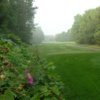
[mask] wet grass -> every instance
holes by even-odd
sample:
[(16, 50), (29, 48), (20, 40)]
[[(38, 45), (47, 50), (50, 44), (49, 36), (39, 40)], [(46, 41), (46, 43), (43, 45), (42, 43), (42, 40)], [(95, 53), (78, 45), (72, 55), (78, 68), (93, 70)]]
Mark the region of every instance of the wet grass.
[(64, 44), (59, 43), (57, 44), (45, 44), (39, 47), (41, 48), (40, 51), (45, 54), (49, 62), (54, 62), (54, 63), (56, 67), (56, 73), (58, 73), (61, 77), (61, 78), (65, 85), (64, 91), (66, 99), (67, 100), (100, 100), (100, 50), (96, 48), (85, 46), (81, 46), (73, 44), (69, 44), (64, 43)]

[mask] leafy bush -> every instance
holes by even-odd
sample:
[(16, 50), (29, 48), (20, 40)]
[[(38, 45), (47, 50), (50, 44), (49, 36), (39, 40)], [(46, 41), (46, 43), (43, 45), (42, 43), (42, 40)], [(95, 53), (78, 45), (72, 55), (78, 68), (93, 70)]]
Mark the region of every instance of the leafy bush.
[(12, 33), (8, 33), (10, 34), (0, 34), (0, 39), (3, 40), (8, 41), (12, 41), (18, 44), (21, 44), (22, 43), (20, 38)]
[(1, 38), (0, 43), (0, 99), (3, 100), (64, 100), (62, 93), (63, 85), (58, 76), (54, 72), (55, 66), (51, 63), (48, 64), (44, 59), (42, 59), (33, 52), (34, 51), (32, 47), (25, 44), (19, 45), (10, 40), (3, 40)]

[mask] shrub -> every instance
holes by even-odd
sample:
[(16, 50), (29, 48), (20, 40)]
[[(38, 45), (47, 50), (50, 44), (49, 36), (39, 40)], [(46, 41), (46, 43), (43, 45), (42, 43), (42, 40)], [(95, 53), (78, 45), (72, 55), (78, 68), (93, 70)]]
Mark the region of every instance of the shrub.
[(3, 39), (4, 40), (0, 40), (0, 99), (3, 100), (64, 100), (64, 98), (62, 94), (63, 85), (59, 78), (54, 71), (55, 68), (53, 64), (52, 63), (48, 64), (45, 60), (38, 57), (37, 59), (37, 57), (33, 51), (34, 48), (31, 47), (25, 44), (19, 45), (10, 40), (6, 41)]

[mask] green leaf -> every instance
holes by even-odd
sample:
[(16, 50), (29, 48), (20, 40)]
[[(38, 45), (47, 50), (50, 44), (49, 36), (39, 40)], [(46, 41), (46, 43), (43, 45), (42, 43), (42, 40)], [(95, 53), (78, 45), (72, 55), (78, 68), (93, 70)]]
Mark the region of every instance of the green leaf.
[(57, 86), (54, 86), (51, 88), (53, 93), (55, 93), (58, 97), (60, 94), (60, 92)]
[(35, 94), (31, 99), (32, 100), (41, 100), (39, 98), (39, 94)]
[(14, 100), (14, 95), (12, 91), (8, 90), (6, 92), (5, 90), (4, 96), (4, 100)]
[(42, 86), (41, 89), (41, 91), (42, 95), (46, 96), (50, 95), (50, 91), (48, 87), (49, 86), (44, 85), (46, 86)]
[(44, 98), (44, 100), (57, 100), (57, 98), (55, 97), (47, 97), (49, 98)]
[(5, 96), (4, 95), (0, 95), (0, 100), (5, 100)]

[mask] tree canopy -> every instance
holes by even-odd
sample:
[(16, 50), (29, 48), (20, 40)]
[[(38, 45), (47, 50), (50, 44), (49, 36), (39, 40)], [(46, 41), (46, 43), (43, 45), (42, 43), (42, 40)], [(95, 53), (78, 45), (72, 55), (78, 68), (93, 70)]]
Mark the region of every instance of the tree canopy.
[(74, 24), (73, 24), (71, 29), (69, 30), (71, 30), (71, 34), (74, 40), (78, 42), (78, 43), (89, 44), (96, 44), (100, 43), (100, 38), (99, 40), (100, 34), (100, 7), (97, 8), (88, 10), (82, 15), (76, 15), (75, 18)]
[(16, 35), (21, 38), (21, 40), (27, 43), (31, 43), (30, 42), (32, 35), (32, 30), (34, 27), (34, 16), (36, 7), (33, 7), (34, 3), (33, 0), (0, 0), (0, 34), (7, 34), (12, 33)]
[(41, 27), (35, 27), (35, 29), (33, 31), (34, 35), (33, 33), (33, 38), (32, 42), (37, 44), (42, 42), (44, 39), (44, 33)]

